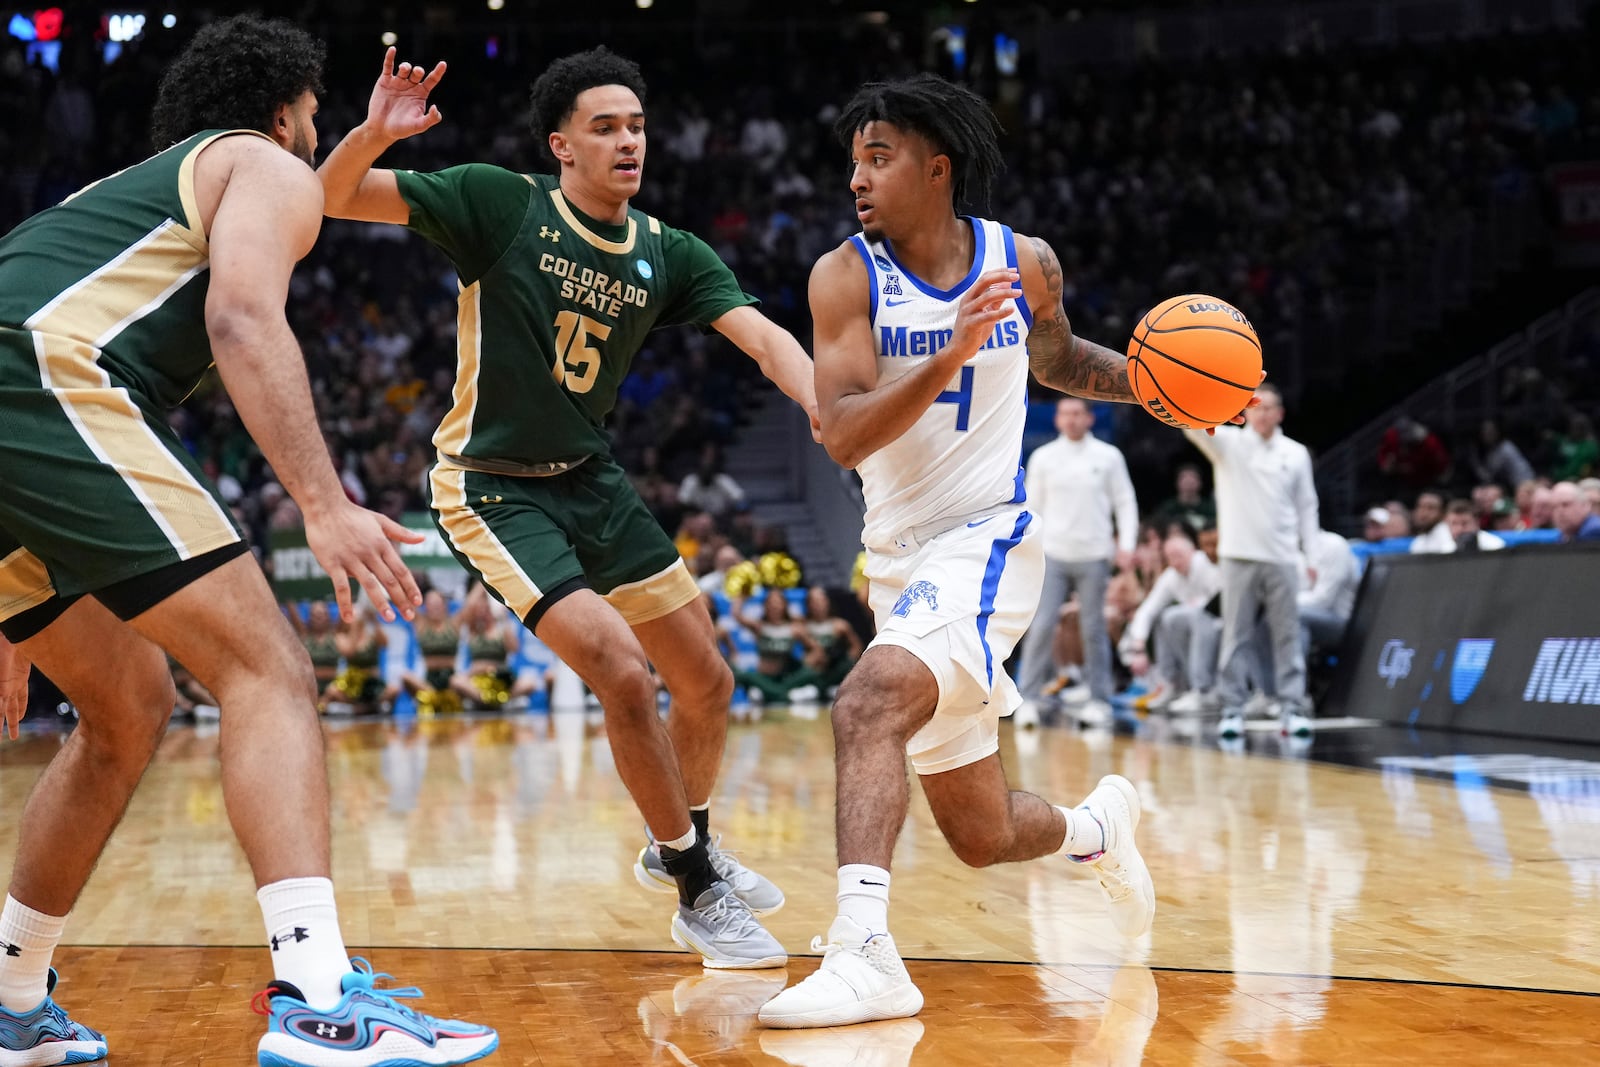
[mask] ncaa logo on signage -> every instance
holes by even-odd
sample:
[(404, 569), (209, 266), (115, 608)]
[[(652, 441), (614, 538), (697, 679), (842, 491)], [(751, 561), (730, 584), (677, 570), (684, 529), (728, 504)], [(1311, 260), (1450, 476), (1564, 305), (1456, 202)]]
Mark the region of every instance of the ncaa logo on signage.
[(1399, 681), (1409, 676), (1416, 649), (1408, 648), (1401, 640), (1393, 639), (1385, 643), (1380, 653), (1377, 670), (1378, 675), (1387, 683), (1388, 688), (1393, 689)]
[(1484, 675), (1495, 645), (1495, 639), (1464, 639), (1458, 642), (1452, 665), (1450, 679), (1450, 695), (1453, 703), (1460, 705), (1470, 698)]

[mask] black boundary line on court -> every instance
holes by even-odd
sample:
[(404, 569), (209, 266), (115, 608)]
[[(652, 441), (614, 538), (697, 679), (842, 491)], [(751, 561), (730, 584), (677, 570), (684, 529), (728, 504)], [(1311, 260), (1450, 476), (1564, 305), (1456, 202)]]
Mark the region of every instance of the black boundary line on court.
[[(1143, 965), (1155, 972), (1179, 974), (1228, 975), (1378, 984), (1529, 993), (1545, 995), (1600, 998), (1600, 991), (1565, 990), (1537, 987), (1365, 976), (1327, 975), (1289, 972), (1241, 971), (1229, 969)], [(431, 946), (376, 945), (354, 947), (363, 952), (411, 951), (501, 953), (548, 953), (614, 955), (648, 955), (668, 958), (687, 957), (693, 954), (677, 951), (631, 948)], [(907, 962), (993, 965), (1052, 969), (1117, 970), (1133, 964), (1046, 962), (940, 957), (905, 957)], [(261, 950), (263, 945), (146, 944), (63, 944), (59, 948), (106, 950), (146, 949), (161, 950)], [(790, 954), (790, 959), (822, 959), (818, 954)]]

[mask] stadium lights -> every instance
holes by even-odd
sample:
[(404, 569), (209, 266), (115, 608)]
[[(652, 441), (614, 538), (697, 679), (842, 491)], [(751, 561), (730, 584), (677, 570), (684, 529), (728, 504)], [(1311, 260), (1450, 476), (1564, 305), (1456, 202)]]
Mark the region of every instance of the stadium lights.
[(166, 13), (162, 19), (162, 26), (167, 29), (173, 29), (177, 23), (177, 16), (172, 13)]
[(643, 10), (650, 9), (654, 5), (654, 0), (635, 0), (636, 6), (638, 9)]
[(504, 8), (505, 4), (505, 0), (487, 0), (488, 9), (492, 11), (498, 11)]
[(394, 46), (398, 39), (397, 34), (393, 31), (385, 31), (381, 36), (381, 41), (384, 46)]

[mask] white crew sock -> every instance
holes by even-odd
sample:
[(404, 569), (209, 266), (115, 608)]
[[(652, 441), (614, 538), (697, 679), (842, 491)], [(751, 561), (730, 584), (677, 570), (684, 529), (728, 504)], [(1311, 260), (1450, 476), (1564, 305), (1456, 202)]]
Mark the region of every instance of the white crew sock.
[(849, 918), (873, 933), (888, 933), (887, 914), (889, 896), (890, 872), (882, 868), (865, 864), (848, 864), (838, 868), (838, 916)]
[(690, 828), (680, 837), (670, 840), (657, 840), (658, 847), (674, 850), (676, 852), (683, 852), (692, 848), (698, 842), (698, 835), (695, 827), (691, 824)]
[(1106, 848), (1106, 838), (1103, 826), (1085, 809), (1072, 809), (1056, 806), (1066, 820), (1066, 834), (1062, 845), (1056, 854), (1076, 858), (1096, 856)]
[(38, 1006), (47, 997), (47, 979), (53, 952), (63, 934), (66, 918), (50, 916), (23, 905), (8, 894), (0, 915), (0, 1006), (13, 1013), (24, 1013)]
[(293, 984), (315, 1010), (327, 1010), (336, 1006), (343, 996), (342, 979), (352, 969), (339, 926), (332, 883), (328, 878), (296, 878), (282, 880), (259, 888), (257, 895), (272, 953), (275, 978)]

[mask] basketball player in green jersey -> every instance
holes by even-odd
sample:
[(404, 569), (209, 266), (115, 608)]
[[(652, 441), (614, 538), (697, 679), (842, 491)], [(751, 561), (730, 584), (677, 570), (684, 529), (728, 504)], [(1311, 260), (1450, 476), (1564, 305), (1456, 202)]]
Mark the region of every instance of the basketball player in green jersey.
[[(0, 238), (0, 603), (2, 706), (14, 737), (13, 698), (20, 662), (36, 663), (76, 705), (81, 720), (42, 774), (21, 813), (7, 813), (19, 833), (11, 882), (0, 917), (0, 1067), (92, 1062), (106, 1055), (106, 1041), (55, 1004), (51, 958), (64, 923), (164, 733), (175, 697), (165, 649), (221, 702), (221, 781), (230, 819), (255, 876), (277, 980), (266, 989), (260, 1059), (275, 1066), (465, 1063), (496, 1047), (494, 1030), (424, 1017), (397, 1003), (345, 954), (330, 880), (328, 787), (310, 663), (219, 497), (164, 419), (214, 362), (242, 420), (305, 515), (308, 540), (350, 608), (346, 576), (359, 579), (376, 601), (409, 607), (421, 601), (390, 540), (413, 538), (395, 524), (348, 501), (321, 440), (300, 351), (284, 313), (291, 271), (319, 233), (323, 195), (311, 167), (323, 46), (290, 24), (243, 17), (216, 21), (198, 33), (160, 83), (153, 121), (159, 154), (82, 190)], [(146, 919), (183, 941), (183, 916), (170, 910)]]
[[(601, 700), (617, 768), (652, 833), (634, 871), (642, 885), (679, 890), (673, 938), (715, 967), (758, 968), (784, 964), (784, 949), (751, 917), (780, 907), (784, 896), (773, 884), (717, 849), (707, 830), (709, 800), (724, 747), (732, 679), (691, 575), (614, 460), (602, 425), (636, 352), (654, 327), (688, 322), (726, 335), (816, 422), (811, 362), (794, 338), (760, 314), (728, 269), (702, 241), (628, 206), (639, 188), (646, 151), (643, 78), (634, 63), (599, 48), (555, 61), (532, 86), (532, 132), (547, 143), (560, 176), (525, 175), (478, 163), (429, 174), (372, 169), (386, 147), (441, 121), (427, 99), (445, 72), (395, 63), (389, 49), (365, 119), (330, 155), (320, 170), (331, 216), (408, 225), (448, 254), (459, 272), (458, 373), (453, 405), (434, 438), (440, 458), (430, 477), (433, 513), (459, 560), (577, 673)], [(648, 662), (654, 663), (673, 699), (667, 726), (658, 719)]]

